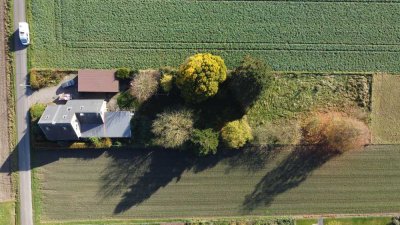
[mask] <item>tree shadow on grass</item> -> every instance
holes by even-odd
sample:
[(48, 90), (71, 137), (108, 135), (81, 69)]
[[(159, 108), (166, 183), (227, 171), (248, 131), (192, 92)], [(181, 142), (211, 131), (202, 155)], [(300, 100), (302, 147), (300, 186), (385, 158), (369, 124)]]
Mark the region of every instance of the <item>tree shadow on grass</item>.
[[(181, 152), (172, 150), (158, 149), (147, 150), (145, 149), (141, 150), (127, 151), (116, 150), (107, 152), (110, 162), (102, 172), (101, 177), (101, 186), (97, 193), (105, 200), (114, 196), (121, 196), (121, 200), (114, 209), (114, 214), (119, 214), (124, 212), (135, 206), (139, 205), (148, 199), (160, 189), (172, 182), (178, 182), (185, 171), (189, 171), (196, 173), (212, 168), (219, 163), (224, 163), (229, 168), (242, 167), (250, 171), (254, 171), (263, 167), (253, 167), (254, 164), (259, 165), (267, 163), (265, 158), (257, 158), (248, 159), (255, 153), (250, 153), (251, 150), (242, 151), (222, 150), (216, 155), (204, 157), (198, 157), (188, 152)], [(230, 169), (225, 172), (229, 173)]]
[(254, 189), (253, 192), (246, 196), (242, 206), (242, 211), (246, 213), (250, 212), (258, 207), (269, 206), (276, 196), (300, 185), (304, 181), (305, 181), (312, 171), (320, 167), (330, 159), (337, 155), (337, 153), (327, 150), (322, 146), (298, 146), (275, 168), (266, 174), (259, 182)]

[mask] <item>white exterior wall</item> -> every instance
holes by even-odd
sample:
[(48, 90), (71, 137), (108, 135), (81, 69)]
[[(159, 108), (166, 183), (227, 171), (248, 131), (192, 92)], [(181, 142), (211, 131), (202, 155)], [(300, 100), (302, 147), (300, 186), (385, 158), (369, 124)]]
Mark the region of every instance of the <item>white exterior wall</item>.
[(107, 110), (106, 105), (106, 101), (103, 101), (103, 103), (100, 110), (100, 113), (103, 123), (105, 122), (105, 113)]
[(77, 136), (77, 137), (81, 137), (80, 126), (77, 118), (75, 114), (72, 116), (71, 125)]

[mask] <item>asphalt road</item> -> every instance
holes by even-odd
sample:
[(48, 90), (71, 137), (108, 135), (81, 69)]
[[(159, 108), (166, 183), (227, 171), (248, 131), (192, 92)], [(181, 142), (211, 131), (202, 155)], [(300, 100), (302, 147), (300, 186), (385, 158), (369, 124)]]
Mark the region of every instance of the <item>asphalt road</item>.
[[(27, 92), (29, 91), (25, 85), (27, 84), (27, 50), (21, 44), (18, 38), (15, 38), (16, 61), (16, 104), (18, 145), (17, 143), (19, 163), (19, 177), (20, 217), (21, 225), (33, 225), (32, 208), (31, 175), (29, 131), (28, 103)], [(22, 21), (26, 21), (25, 12), (25, 0), (14, 0), (14, 27), (16, 31), (18, 28), (18, 23)]]

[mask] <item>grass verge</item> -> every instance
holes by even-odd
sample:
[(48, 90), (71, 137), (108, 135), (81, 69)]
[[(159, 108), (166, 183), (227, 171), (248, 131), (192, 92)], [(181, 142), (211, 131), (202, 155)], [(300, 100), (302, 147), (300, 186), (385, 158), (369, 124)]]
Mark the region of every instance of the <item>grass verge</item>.
[(1, 203), (0, 204), (0, 225), (11, 225), (15, 223), (14, 219), (15, 215), (15, 203), (13, 202), (3, 202)]
[(373, 81), (372, 102), (372, 121), (371, 125), (372, 131), (373, 143), (378, 144), (400, 144), (400, 103), (399, 99), (400, 95), (400, 75), (396, 75), (382, 74), (383, 73), (374, 75)]
[[(387, 225), (391, 224), (391, 218), (389, 217), (356, 217), (354, 218), (330, 218), (324, 219), (324, 224), (327, 225)], [(296, 221), (296, 225), (309, 225), (316, 224), (318, 220), (316, 219), (299, 219), (297, 220)]]

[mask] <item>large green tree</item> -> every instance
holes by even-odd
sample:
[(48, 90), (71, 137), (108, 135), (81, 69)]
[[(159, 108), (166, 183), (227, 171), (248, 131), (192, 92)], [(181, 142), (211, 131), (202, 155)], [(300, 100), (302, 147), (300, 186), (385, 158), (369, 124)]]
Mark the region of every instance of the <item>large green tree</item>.
[(197, 54), (188, 58), (179, 68), (176, 80), (176, 85), (180, 88), (182, 95), (187, 101), (197, 103), (205, 100), (210, 97), (214, 96), (218, 92), (219, 84), (226, 80), (227, 70), (226, 66), (222, 58), (208, 53), (202, 54)]
[(244, 109), (247, 110), (259, 97), (264, 90), (269, 87), (272, 77), (272, 68), (259, 59), (253, 58), (250, 56), (245, 56), (238, 67), (233, 71), (232, 75), (232, 79), (230, 83), (230, 87), (235, 97)]

